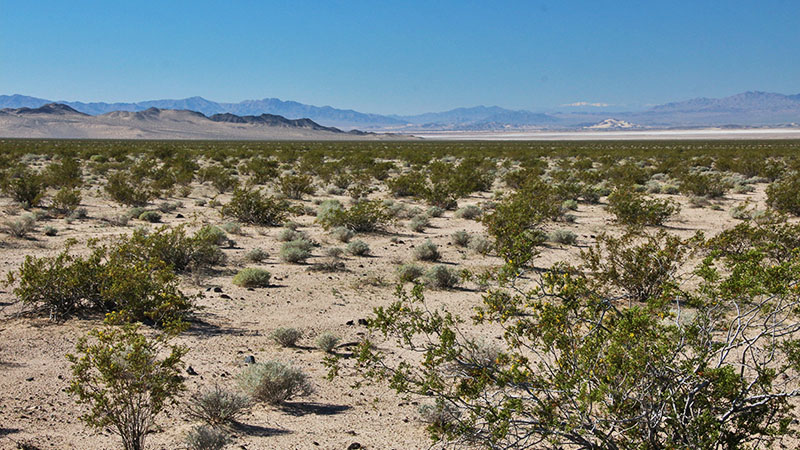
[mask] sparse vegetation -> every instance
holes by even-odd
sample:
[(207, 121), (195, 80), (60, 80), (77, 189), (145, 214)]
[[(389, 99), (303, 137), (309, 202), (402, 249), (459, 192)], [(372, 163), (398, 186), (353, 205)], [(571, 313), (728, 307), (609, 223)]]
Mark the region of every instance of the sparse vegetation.
[(304, 372), (291, 366), (278, 361), (266, 361), (268, 362), (249, 365), (238, 377), (239, 385), (254, 401), (263, 402), (274, 405), (278, 405), (295, 397), (308, 395), (313, 392), (313, 388)]
[(269, 271), (257, 268), (246, 268), (241, 270), (233, 277), (232, 282), (235, 285), (247, 288), (261, 288), (270, 286), (271, 275)]

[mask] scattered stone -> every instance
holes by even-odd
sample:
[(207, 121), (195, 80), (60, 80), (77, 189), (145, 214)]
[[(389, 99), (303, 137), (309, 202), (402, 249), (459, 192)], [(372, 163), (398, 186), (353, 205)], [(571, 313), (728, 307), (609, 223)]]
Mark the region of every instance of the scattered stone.
[(255, 358), (253, 355), (249, 355), (244, 358), (244, 363), (247, 364), (255, 364)]
[(354, 442), (350, 444), (347, 449), (350, 450), (354, 450), (361, 449), (363, 448), (361, 444), (357, 442)]
[(192, 366), (188, 366), (186, 371), (188, 375), (195, 376), (199, 374), (194, 370)]

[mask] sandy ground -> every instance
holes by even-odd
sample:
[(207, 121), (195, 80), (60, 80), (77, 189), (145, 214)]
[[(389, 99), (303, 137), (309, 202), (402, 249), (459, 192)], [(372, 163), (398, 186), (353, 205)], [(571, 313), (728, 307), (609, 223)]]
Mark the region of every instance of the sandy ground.
[[(350, 386), (361, 379), (350, 361), (345, 361), (340, 376), (332, 382), (325, 379), (324, 354), (312, 348), (315, 336), (327, 330), (336, 333), (346, 342), (358, 340), (367, 331), (357, 320), (369, 316), (373, 308), (393, 301), (396, 263), (411, 260), (412, 247), (430, 238), (441, 247), (444, 262), (458, 268), (480, 269), (501, 263), (497, 258), (481, 256), (453, 245), (449, 236), (458, 229), (482, 234), (482, 224), (456, 217), (449, 210), (444, 217), (432, 219), (432, 227), (421, 233), (411, 232), (403, 220), (386, 233), (357, 236), (369, 244), (373, 257), (345, 257), (347, 271), (328, 274), (307, 271), (308, 265), (289, 265), (278, 260), (278, 228), (244, 227), (244, 235), (233, 235), (237, 246), (225, 250), (229, 263), (198, 285), (186, 278), (183, 287), (187, 293), (202, 292), (200, 319), (203, 323), (177, 339), (191, 349), (185, 360), (199, 375), (187, 376), (187, 395), (215, 383), (233, 388), (245, 356), (252, 355), (258, 361), (277, 359), (295, 364), (311, 376), (316, 393), (290, 402), (284, 409), (258, 405), (243, 419), (230, 448), (253, 449), (344, 449), (356, 442), (368, 449), (400, 449), (427, 448), (430, 444), (416, 411), (422, 399), (401, 399), (382, 384), (355, 389)], [(99, 432), (84, 426), (77, 418), (82, 410), (65, 391), (71, 374), (64, 355), (73, 350), (77, 338), (100, 323), (99, 318), (50, 323), (44, 318), (15, 317), (19, 310), (8, 287), (0, 289), (0, 448), (16, 448), (17, 442), (28, 442), (44, 449), (80, 448), (85, 449), (117, 448), (119, 439), (108, 430)], [(58, 254), (67, 238), (85, 242), (87, 238), (129, 233), (133, 226), (157, 226), (134, 220), (125, 228), (105, 226), (98, 218), (126, 211), (101, 196), (100, 184), (84, 189), (84, 202), (90, 217), (67, 224), (63, 218), (41, 222), (29, 239), (17, 239), (4, 235), (0, 244), (0, 272), (16, 269), (26, 255), (42, 256)], [(759, 185), (753, 194), (732, 194), (716, 203), (720, 209), (690, 207), (685, 197), (670, 196), (683, 204), (681, 215), (666, 226), (669, 231), (687, 237), (702, 229), (708, 236), (738, 223), (729, 216), (729, 208), (747, 199), (763, 206), (764, 185)], [(581, 247), (591, 245), (600, 232), (617, 229), (603, 205), (579, 205), (576, 223), (551, 226), (577, 232), (578, 246), (547, 246), (535, 263), (541, 267), (560, 260), (574, 260)], [(191, 197), (179, 199), (184, 205), (163, 218), (170, 225), (185, 223), (194, 229), (204, 224), (224, 224), (216, 209), (196, 206), (195, 200), (212, 195), (209, 187), (196, 185)], [(158, 419), (158, 431), (148, 437), (148, 448), (180, 448), (183, 437), (193, 424), (185, 418), (180, 403)], [(428, 299), (468, 316), (470, 308), (479, 304), (482, 294), (469, 285), (455, 291), (430, 291)], [(235, 287), (230, 280), (244, 265), (266, 268), (273, 273), (274, 287), (252, 290)], [(295, 218), (321, 247), (315, 248), (313, 262), (321, 260), (325, 248), (344, 245), (330, 238), (309, 215)], [(306, 333), (299, 349), (282, 349), (269, 339), (270, 331), (283, 326), (299, 327)], [(271, 257), (259, 265), (243, 263), (244, 252), (257, 246), (266, 250)], [(0, 201), (3, 220), (20, 212), (5, 198)], [(477, 204), (490, 198), (488, 193), (461, 200), (460, 205)], [(47, 224), (60, 230), (56, 237), (46, 237), (41, 230)], [(310, 207), (314, 199), (331, 198), (323, 194), (303, 201)], [(390, 343), (383, 343), (383, 351), (394, 352)], [(223, 204), (229, 198), (224, 195), (218, 198)]]

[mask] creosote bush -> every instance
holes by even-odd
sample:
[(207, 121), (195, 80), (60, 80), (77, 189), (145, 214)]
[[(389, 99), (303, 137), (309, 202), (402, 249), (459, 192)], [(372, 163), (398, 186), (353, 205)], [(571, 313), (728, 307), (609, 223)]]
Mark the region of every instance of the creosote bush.
[(232, 282), (235, 285), (247, 288), (258, 288), (269, 287), (271, 275), (269, 271), (257, 268), (246, 268), (241, 270), (233, 277)]
[(295, 397), (309, 395), (313, 392), (313, 388), (308, 379), (307, 375), (299, 369), (275, 360), (262, 363), (258, 363), (247, 366), (238, 377), (239, 386), (255, 401), (278, 405)]
[(242, 223), (265, 226), (278, 226), (282, 224), (290, 214), (296, 212), (294, 208), (286, 201), (266, 196), (259, 191), (253, 190), (242, 189), (236, 188), (230, 202), (223, 206), (222, 210), (222, 214), (227, 217), (231, 217)]
[(615, 217), (617, 221), (625, 225), (642, 226), (660, 226), (668, 219), (678, 213), (680, 209), (677, 204), (668, 200), (654, 199), (649, 199), (642, 195), (628, 188), (619, 188), (610, 194), (608, 198), (608, 209)]
[(188, 350), (184, 347), (168, 345), (168, 336), (164, 335), (149, 338), (139, 333), (137, 325), (128, 325), (121, 327), (107, 327), (90, 331), (89, 336), (79, 339), (75, 354), (66, 355), (72, 365), (73, 376), (67, 391), (77, 397), (78, 402), (89, 405), (90, 410), (80, 418), (89, 425), (99, 429), (110, 428), (122, 438), (123, 445), (126, 450), (144, 450), (146, 435), (154, 429), (156, 416), (184, 390), (184, 381), (181, 375), (183, 367), (182, 358)]
[(59, 190), (53, 197), (51, 205), (54, 210), (62, 214), (69, 214), (76, 210), (80, 204), (81, 200), (81, 195), (79, 189), (65, 188)]
[(774, 182), (769, 185), (766, 190), (767, 198), (767, 204), (771, 207), (778, 211), (795, 215), (800, 217), (800, 174), (795, 172), (779, 180)]
[(344, 227), (355, 232), (370, 232), (379, 231), (389, 224), (391, 219), (381, 201), (361, 200), (348, 209), (330, 204), (323, 213), (321, 204), (320, 211), (317, 215), (317, 219), (326, 230), (337, 227)]

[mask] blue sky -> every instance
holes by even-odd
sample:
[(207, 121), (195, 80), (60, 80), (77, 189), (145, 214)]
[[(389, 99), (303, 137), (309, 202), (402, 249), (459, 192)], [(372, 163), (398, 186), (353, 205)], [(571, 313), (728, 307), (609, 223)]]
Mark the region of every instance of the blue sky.
[(800, 4), (796, 1), (655, 1), (465, 1), (159, 1), (36, 1), (0, 0), (0, 94), (18, 93), (59, 100), (124, 101), (200, 96), (221, 102), (270, 97), (370, 112), (409, 114), (483, 104), (519, 109), (569, 109), (563, 105), (576, 102), (609, 104), (611, 108), (631, 108), (700, 96), (719, 97), (750, 90), (800, 93)]

